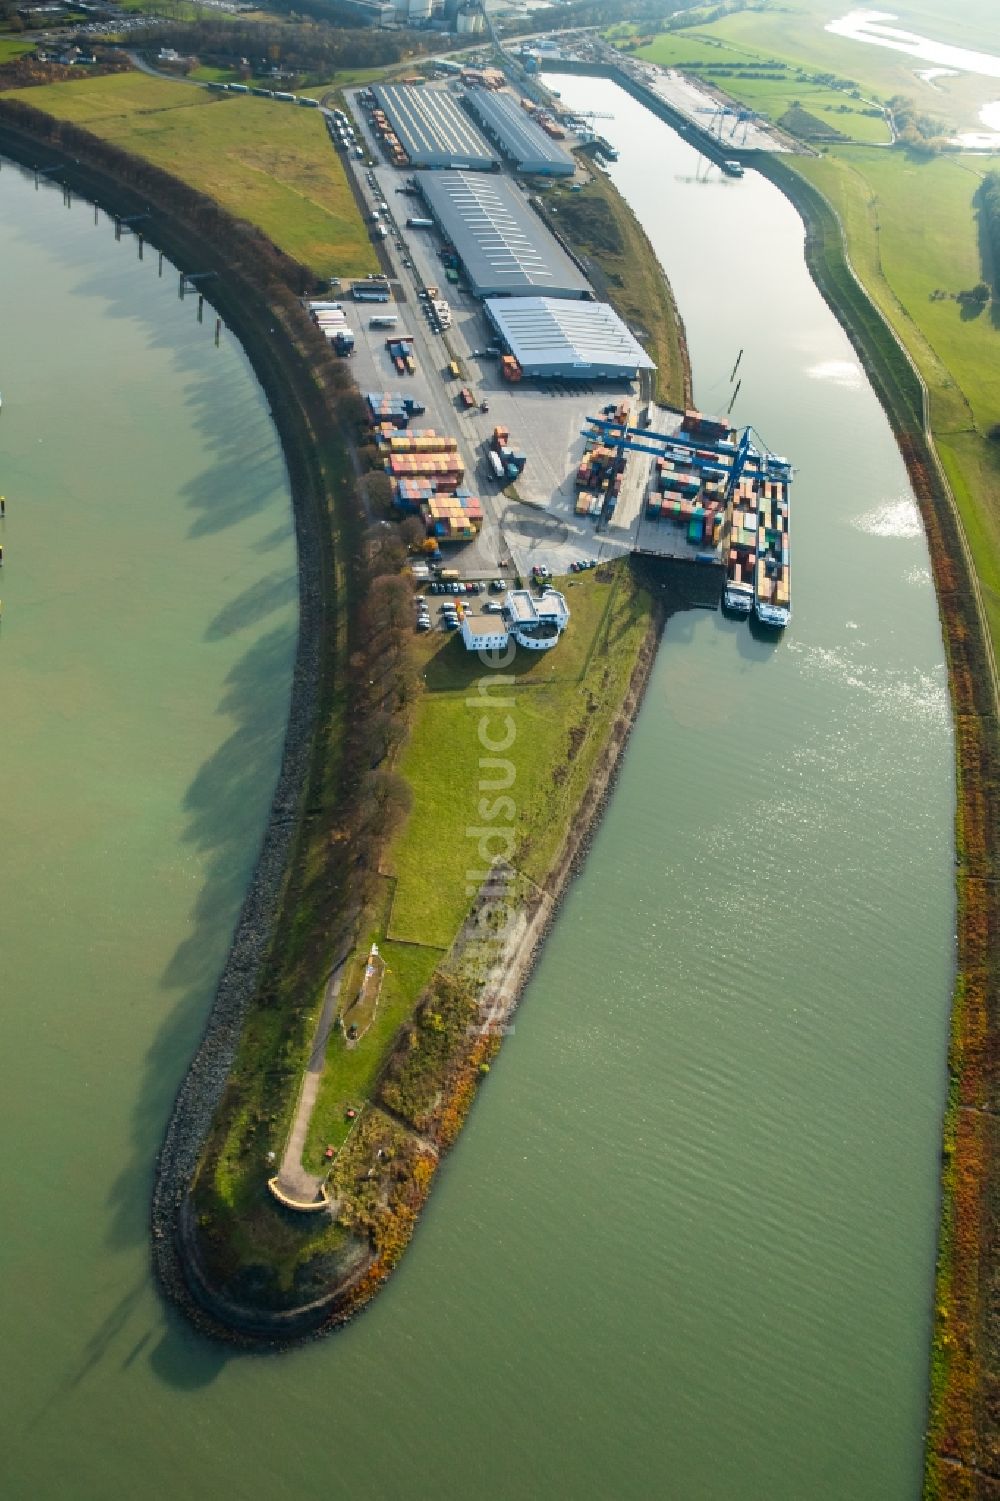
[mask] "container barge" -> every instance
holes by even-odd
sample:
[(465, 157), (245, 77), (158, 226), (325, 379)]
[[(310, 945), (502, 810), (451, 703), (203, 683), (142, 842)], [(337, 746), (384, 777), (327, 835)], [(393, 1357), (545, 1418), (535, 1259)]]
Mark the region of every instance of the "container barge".
[(773, 629), (785, 629), (791, 618), (789, 532), (789, 493), (792, 468), (786, 460), (758, 452), (751, 447), (732, 495), (732, 509), (723, 604), (730, 613), (755, 616), (760, 624)]
[(757, 619), (763, 625), (782, 630), (791, 619), (788, 492), (790, 476), (785, 465), (785, 474), (780, 475), (770, 466), (763, 468), (758, 499), (758, 528), (754, 594), (754, 608)]

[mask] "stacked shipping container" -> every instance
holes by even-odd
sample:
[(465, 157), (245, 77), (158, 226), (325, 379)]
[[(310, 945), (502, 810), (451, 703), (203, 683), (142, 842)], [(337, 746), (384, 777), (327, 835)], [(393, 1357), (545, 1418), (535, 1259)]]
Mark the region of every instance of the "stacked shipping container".
[(607, 506), (608, 515), (613, 513), (623, 483), (625, 460), (614, 448), (601, 444), (596, 444), (586, 453), (577, 470), (577, 497), (575, 505), (575, 514), (599, 517)]

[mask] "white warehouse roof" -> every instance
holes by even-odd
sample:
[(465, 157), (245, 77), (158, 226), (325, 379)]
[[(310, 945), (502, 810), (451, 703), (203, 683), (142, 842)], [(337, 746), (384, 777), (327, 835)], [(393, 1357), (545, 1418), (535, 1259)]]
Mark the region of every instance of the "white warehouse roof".
[(439, 228), (455, 247), (476, 297), (510, 294), (545, 293), (550, 297), (583, 298), (591, 292), (586, 278), (508, 178), (454, 170), (442, 172), (420, 172), (415, 176), (421, 193)]
[(485, 304), (489, 317), (526, 375), (579, 378), (604, 375), (610, 378), (633, 378), (640, 369), (655, 369), (655, 365), (611, 306), (607, 304), (538, 297), (488, 299)]
[(553, 140), (525, 112), (510, 94), (495, 92), (481, 88), (473, 88), (464, 97), (465, 104), (488, 135), (497, 142), (505, 155), (512, 160), (518, 170), (526, 173), (559, 176), (573, 176), (576, 166), (566, 151)]
[(500, 163), (497, 154), (489, 145), (475, 125), (448, 92), (424, 86), (393, 85), (376, 85), (373, 90), (377, 103), (384, 110), (413, 167), (459, 167), (488, 171)]

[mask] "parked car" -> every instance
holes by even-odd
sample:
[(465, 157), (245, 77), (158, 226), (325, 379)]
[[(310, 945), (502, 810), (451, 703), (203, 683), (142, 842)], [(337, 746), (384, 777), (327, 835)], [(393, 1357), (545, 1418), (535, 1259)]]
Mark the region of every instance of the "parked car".
[(494, 614), (502, 613), (503, 607), (498, 601), (486, 601), (483, 607), (484, 612)]

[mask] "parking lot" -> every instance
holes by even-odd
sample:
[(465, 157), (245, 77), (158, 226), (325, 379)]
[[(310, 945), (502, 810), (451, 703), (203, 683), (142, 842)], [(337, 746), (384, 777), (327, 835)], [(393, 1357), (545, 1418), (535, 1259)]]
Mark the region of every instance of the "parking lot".
[(464, 615), (496, 619), (501, 613), (501, 601), (512, 580), (500, 574), (480, 580), (438, 580), (430, 573), (426, 578), (415, 578), (415, 621), (418, 632), (439, 631), (446, 634), (457, 633)]
[[(619, 518), (604, 533), (596, 530), (594, 521), (574, 515), (576, 469), (584, 452), (584, 420), (631, 391), (625, 383), (522, 382), (512, 386), (500, 379), (499, 359), (485, 352), (496, 341), (480, 301), (448, 282), (438, 252), (441, 242), (437, 230), (406, 228), (407, 217), (425, 217), (422, 199), (401, 192), (410, 173), (384, 164), (362, 108), (352, 92), (348, 97), (356, 130), (375, 164), (372, 168), (348, 155), (347, 169), (355, 172), (369, 213), (377, 211), (390, 232), (382, 242), (397, 279), (397, 299), (388, 305), (358, 304), (351, 314), (357, 341), (352, 373), (360, 390), (399, 390), (427, 407), (417, 423), (457, 437), (469, 488), (481, 496), (484, 510), (483, 532), (475, 542), (448, 549), (447, 559), (470, 577), (480, 577), (507, 564), (526, 577), (534, 565), (565, 573), (574, 559), (614, 556), (630, 549), (638, 505), (624, 506), (624, 494), (643, 490), (649, 464), (639, 456), (630, 459)], [(512, 446), (528, 455), (525, 470), (505, 494), (488, 465), (486, 454), (495, 425), (509, 428)], [(433, 332), (418, 292), (431, 284), (450, 305), (451, 323), (443, 332)], [(400, 377), (387, 353), (387, 338), (412, 335), (416, 374)], [(368, 328), (369, 317), (395, 313), (399, 320), (393, 329)], [(458, 396), (463, 385), (471, 388), (477, 403), (467, 410)], [(451, 378), (447, 367), (456, 358), (462, 378)]]

